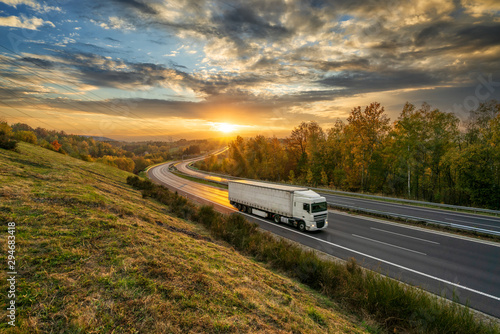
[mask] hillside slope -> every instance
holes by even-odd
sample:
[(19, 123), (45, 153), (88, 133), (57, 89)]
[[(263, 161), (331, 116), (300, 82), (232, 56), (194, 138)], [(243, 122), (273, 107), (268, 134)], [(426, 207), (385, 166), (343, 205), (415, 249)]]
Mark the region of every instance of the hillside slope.
[[(0, 330), (15, 333), (112, 333), (217, 333), (228, 332), (281, 333), (364, 332), (351, 319), (340, 313), (331, 301), (293, 281), (270, 271), (259, 264), (239, 254), (225, 244), (214, 240), (199, 226), (167, 215), (165, 207), (151, 200), (143, 199), (139, 191), (133, 189), (124, 182), (129, 173), (97, 163), (88, 163), (21, 142), (18, 153), (0, 149), (0, 219), (2, 223), (1, 262), (6, 263), (7, 221), (16, 222), (17, 316), (15, 329), (8, 325), (5, 310), (0, 317)], [(2, 270), (0, 290), (7, 291), (6, 270)], [(6, 310), (7, 296), (1, 296), (1, 309)]]

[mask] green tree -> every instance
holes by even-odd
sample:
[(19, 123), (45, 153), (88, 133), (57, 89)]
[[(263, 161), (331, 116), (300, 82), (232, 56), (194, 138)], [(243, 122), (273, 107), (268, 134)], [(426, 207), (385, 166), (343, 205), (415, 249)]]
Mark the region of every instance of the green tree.
[(462, 188), (470, 198), (471, 204), (479, 206), (483, 206), (498, 209), (500, 201), (500, 190), (497, 184), (491, 181), (498, 177), (495, 167), (498, 167), (498, 162), (494, 161), (495, 157), (494, 148), (476, 144), (468, 147), (462, 151), (457, 160), (455, 165), (458, 170), (458, 186)]
[(350, 144), (352, 159), (351, 163), (353, 168), (359, 169), (360, 180), (359, 181), (361, 189), (367, 189), (370, 181), (369, 168), (373, 161), (373, 156), (374, 152), (380, 149), (383, 140), (390, 129), (389, 124), (390, 120), (386, 117), (384, 108), (377, 102), (373, 102), (362, 110), (359, 106), (353, 109), (347, 120), (348, 124), (346, 130)]
[(6, 136), (10, 137), (12, 133), (12, 128), (9, 126), (7, 122), (0, 120), (0, 133), (2, 133)]
[(17, 146), (17, 141), (11, 139), (12, 128), (6, 123), (8, 122), (0, 121), (0, 148), (10, 150), (15, 150)]
[(242, 137), (238, 136), (235, 140), (229, 143), (229, 157), (235, 162), (231, 168), (231, 174), (237, 176), (247, 176), (248, 167), (247, 162), (245, 156), (245, 141)]
[(14, 132), (14, 138), (17, 140), (22, 141), (33, 144), (37, 144), (37, 139), (36, 134), (32, 131), (27, 131), (21, 130), (23, 131), (18, 131)]
[(406, 170), (407, 182), (407, 194), (408, 198), (412, 198), (412, 170), (415, 170), (420, 157), (422, 154), (424, 149), (425, 131), (425, 125), (422, 113), (416, 109), (414, 105), (408, 102), (407, 101), (398, 119), (394, 124), (394, 129), (392, 133), (394, 140), (393, 146), (394, 150), (394, 155), (400, 159), (400, 163), (404, 166), (402, 170)]
[(128, 158), (116, 157), (118, 158), (114, 158), (114, 164), (120, 169), (125, 171), (132, 172), (134, 171), (135, 165), (134, 161), (132, 159)]
[(459, 120), (454, 114), (439, 111), (437, 108), (427, 113), (425, 118), (428, 131), (427, 147), (429, 154), (429, 160), (428, 164), (431, 171), (428, 193), (425, 199), (432, 201), (436, 200), (441, 201), (443, 184), (442, 179), (443, 174), (449, 171), (449, 166), (444, 159), (446, 153), (451, 150), (457, 142), (459, 132), (458, 129)]
[(95, 161), (114, 167), (118, 167), (117, 166), (114, 162), (114, 160), (115, 160), (113, 156), (106, 155), (104, 156), (99, 158)]
[(318, 183), (320, 179), (320, 172), (323, 165), (322, 152), (325, 141), (325, 136), (323, 131), (317, 122), (302, 122), (301, 124), (293, 129), (291, 135), (286, 140), (286, 144), (288, 155), (293, 161), (292, 167), (298, 176), (307, 174), (309, 168), (313, 174), (313, 180)]
[(280, 181), (284, 178), (285, 174), (285, 168), (287, 164), (285, 151), (282, 144), (280, 142), (275, 136), (269, 140), (268, 148), (271, 177), (272, 180)]
[(313, 183), (314, 179), (313, 174), (311, 169), (310, 168), (307, 170), (306, 177), (306, 181), (308, 185), (314, 185)]
[(321, 171), (321, 184), (324, 185), (328, 186), (329, 184), (328, 176), (323, 168)]
[(345, 180), (344, 161), (346, 144), (345, 125), (342, 121), (338, 119), (333, 127), (327, 131), (327, 137), (324, 150), (324, 161), (325, 171), (330, 181), (330, 185), (332, 186), (341, 188)]

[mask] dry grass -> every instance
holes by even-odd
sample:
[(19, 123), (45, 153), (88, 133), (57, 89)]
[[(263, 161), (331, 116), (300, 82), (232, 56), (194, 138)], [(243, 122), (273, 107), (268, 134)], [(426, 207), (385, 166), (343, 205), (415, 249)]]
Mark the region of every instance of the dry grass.
[[(17, 297), (18, 315), (16, 328), (9, 328), (4, 311), (0, 318), (0, 331), (12, 333), (209, 333), (241, 332), (262, 333), (356, 333), (364, 331), (363, 327), (341, 312), (333, 302), (290, 279), (270, 271), (258, 263), (241, 255), (223, 242), (213, 240), (203, 227), (168, 215), (169, 208), (147, 199), (124, 182), (129, 173), (103, 165), (85, 162), (21, 142), (18, 153), (0, 149), (0, 218), (2, 222), (15, 221), (17, 225), (16, 254), (18, 275)], [(5, 264), (5, 228), (3, 228), (1, 260)], [(6, 280), (1, 277), (0, 289), (6, 292)], [(6, 296), (1, 296), (1, 307), (5, 310)]]

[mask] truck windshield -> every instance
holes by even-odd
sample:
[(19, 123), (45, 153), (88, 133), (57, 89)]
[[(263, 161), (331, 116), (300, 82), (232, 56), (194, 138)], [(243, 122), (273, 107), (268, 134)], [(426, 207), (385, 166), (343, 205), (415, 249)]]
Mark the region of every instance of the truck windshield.
[(312, 206), (312, 213), (318, 213), (316, 212), (326, 211), (327, 209), (327, 202), (322, 202), (320, 203), (313, 203)]

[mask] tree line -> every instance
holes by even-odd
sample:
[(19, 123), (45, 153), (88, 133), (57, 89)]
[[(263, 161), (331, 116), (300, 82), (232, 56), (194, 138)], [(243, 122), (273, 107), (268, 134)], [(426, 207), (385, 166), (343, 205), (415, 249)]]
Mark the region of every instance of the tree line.
[(69, 134), (62, 131), (49, 130), (39, 127), (35, 129), (24, 123), (18, 123), (10, 125), (6, 122), (0, 120), (0, 148), (9, 149), (15, 149), (18, 141), (22, 141), (37, 145), (54, 151), (87, 161), (93, 161), (110, 165), (131, 172), (138, 173), (148, 166), (170, 160), (184, 158), (219, 148), (223, 143), (213, 140), (190, 140), (182, 139), (177, 141), (167, 142), (154, 141), (142, 142), (102, 141), (91, 137)]
[(303, 122), (292, 130), (287, 139), (267, 138), (261, 135), (246, 139), (239, 136), (229, 144), (229, 149), (225, 156), (210, 157), (199, 163), (199, 169), (221, 172), (236, 176), (273, 181), (281, 181), (312, 186), (319, 186), (348, 191), (376, 193), (393, 196), (459, 205), (468, 205), (500, 209), (500, 104), (495, 101), (481, 104), (476, 110), (471, 111), (467, 120), (463, 122), (454, 114), (440, 111), (425, 103), (419, 107), (407, 102), (395, 122), (391, 122), (382, 106), (377, 101), (363, 108), (354, 107), (346, 122), (339, 120), (325, 132), (317, 122)]

